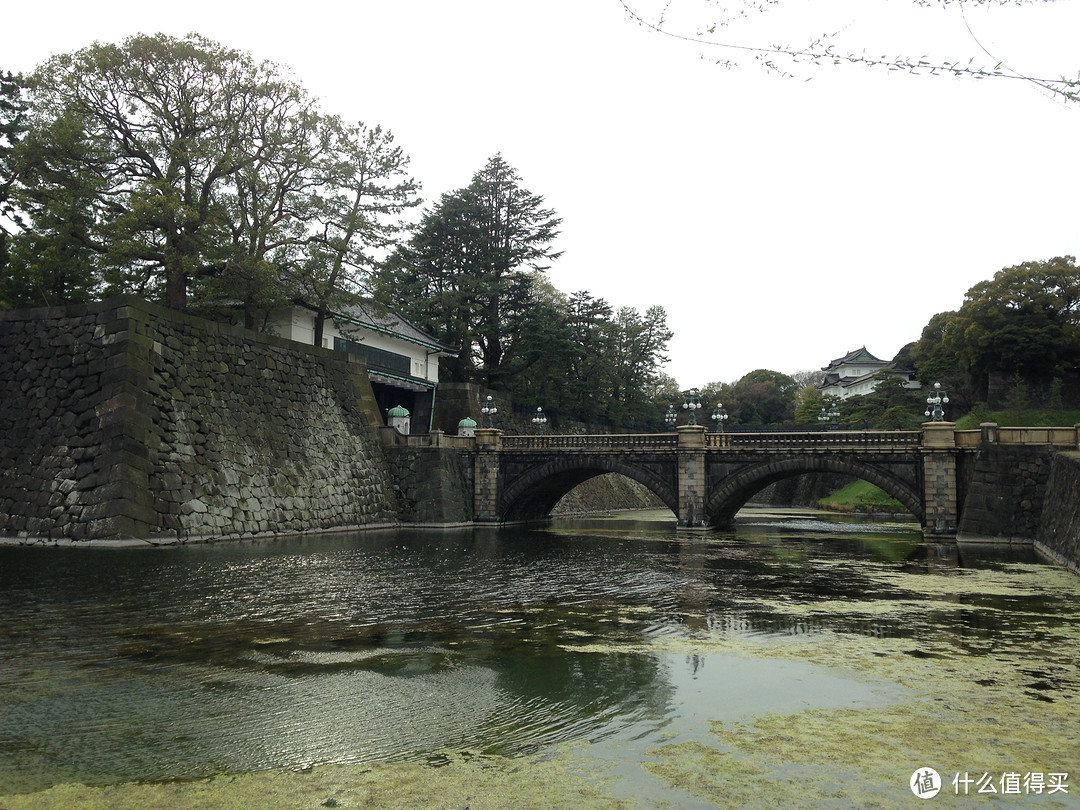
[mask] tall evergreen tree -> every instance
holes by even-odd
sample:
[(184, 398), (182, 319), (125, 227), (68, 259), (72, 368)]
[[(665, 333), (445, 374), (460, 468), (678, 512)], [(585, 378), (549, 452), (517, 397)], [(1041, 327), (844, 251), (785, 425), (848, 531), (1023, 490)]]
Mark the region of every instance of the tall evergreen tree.
[[(0, 71), (0, 273), (2, 273), (8, 262), (10, 240), (19, 222), (19, 215), (10, 202), (11, 189), (15, 181), (14, 148), (25, 130), (25, 116), (27, 105), (23, 95), (23, 77)], [(5, 304), (4, 294), (0, 291), (0, 307)]]
[(387, 264), (381, 285), (405, 314), (445, 342), (462, 348), (458, 361), (447, 365), (454, 381), (479, 381), (495, 388), (506, 387), (504, 362), (512, 355), (513, 338), (508, 328), (510, 302), (522, 289), (523, 276), (531, 271), (544, 271), (560, 254), (551, 247), (561, 222), (552, 209), (545, 208), (543, 197), (523, 188), (517, 172), (497, 153), (474, 175), (468, 187), (446, 194), (424, 215), (409, 245), (397, 252)]

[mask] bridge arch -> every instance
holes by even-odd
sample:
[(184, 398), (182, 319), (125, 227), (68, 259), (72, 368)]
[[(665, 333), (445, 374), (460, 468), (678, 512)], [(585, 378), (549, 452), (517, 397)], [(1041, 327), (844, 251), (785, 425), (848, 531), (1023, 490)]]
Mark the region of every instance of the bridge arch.
[(708, 494), (705, 507), (708, 524), (715, 526), (725, 526), (731, 523), (739, 509), (758, 491), (771, 483), (800, 474), (819, 472), (839, 473), (856, 477), (874, 484), (899, 502), (922, 524), (924, 519), (924, 508), (922, 496), (914, 486), (880, 466), (850, 458), (839, 457), (832, 455), (811, 455), (798, 457), (785, 457), (751, 464), (725, 477), (717, 488)]
[(670, 475), (664, 476), (648, 468), (623, 461), (616, 457), (596, 455), (550, 458), (527, 469), (506, 484), (499, 498), (499, 521), (518, 521), (539, 520), (548, 517), (559, 500), (579, 484), (596, 476), (608, 473), (618, 473), (643, 485), (677, 515), (678, 500), (675, 485), (674, 467)]

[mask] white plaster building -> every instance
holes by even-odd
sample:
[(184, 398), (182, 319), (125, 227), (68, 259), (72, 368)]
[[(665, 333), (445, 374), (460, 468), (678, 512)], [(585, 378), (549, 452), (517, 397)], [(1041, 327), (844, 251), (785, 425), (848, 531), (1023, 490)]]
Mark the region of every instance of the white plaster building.
[[(412, 431), (426, 433), (430, 428), (439, 379), (439, 358), (456, 356), (456, 350), (439, 342), (394, 311), (369, 305), (360, 305), (332, 315), (324, 322), (322, 347), (364, 356), (377, 403), (384, 417), (392, 408), (401, 407), (410, 411)], [(267, 332), (309, 345), (314, 343), (316, 313), (307, 307), (296, 305), (271, 312), (266, 325)]]
[(823, 381), (816, 386), (825, 397), (832, 397), (844, 400), (851, 397), (872, 394), (880, 380), (879, 373), (885, 369), (905, 377), (905, 388), (918, 389), (922, 386), (915, 377), (914, 372), (896, 368), (893, 363), (879, 359), (868, 352), (864, 346), (832, 361), (822, 369), (824, 373)]

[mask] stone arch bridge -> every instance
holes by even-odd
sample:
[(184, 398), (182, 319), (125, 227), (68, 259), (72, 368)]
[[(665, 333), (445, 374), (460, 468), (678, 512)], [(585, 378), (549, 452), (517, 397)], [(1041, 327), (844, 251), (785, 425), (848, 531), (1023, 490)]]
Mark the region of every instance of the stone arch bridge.
[(531, 521), (544, 518), (567, 492), (593, 476), (614, 471), (641, 483), (669, 507), (683, 527), (723, 527), (731, 523), (737, 511), (762, 487), (793, 475), (817, 472), (843, 473), (872, 482), (905, 506), (928, 533), (955, 534), (958, 514), (957, 466), (962, 449), (956, 447), (952, 423), (927, 424), (923, 431), (842, 431), (741, 434), (709, 434), (703, 426), (682, 426), (672, 433), (598, 436), (505, 436), (498, 430), (477, 430), (474, 475), (474, 515), (477, 522)]
[[(1015, 459), (984, 471), (986, 449), (1011, 445), (1025, 458), (1077, 447), (1080, 428), (1012, 429), (986, 424), (980, 430), (956, 431), (953, 423), (927, 423), (918, 431), (845, 431), (711, 434), (702, 426), (684, 426), (665, 434), (512, 436), (495, 429), (477, 429), (475, 439), (433, 433), (430, 443), (467, 453), (472, 465), (472, 519), (480, 524), (543, 520), (566, 493), (590, 477), (609, 472), (620, 473), (643, 484), (674, 512), (681, 527), (726, 527), (749, 498), (766, 485), (794, 475), (819, 472), (843, 473), (871, 482), (899, 501), (920, 523), (926, 535), (956, 536), (967, 499), (972, 502), (967, 512), (980, 515), (984, 524), (998, 523), (1000, 514), (1032, 496), (1039, 505), (1046, 478), (1013, 486)], [(410, 442), (421, 437), (398, 437), (390, 443)]]

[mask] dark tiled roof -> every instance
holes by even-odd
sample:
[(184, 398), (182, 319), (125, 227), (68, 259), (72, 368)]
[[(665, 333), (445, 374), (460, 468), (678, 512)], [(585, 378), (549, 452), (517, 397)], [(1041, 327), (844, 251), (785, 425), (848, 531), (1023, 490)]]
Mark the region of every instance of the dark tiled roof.
[(333, 318), (350, 322), (381, 332), (390, 334), (406, 340), (452, 356), (457, 356), (458, 348), (444, 344), (409, 321), (403, 316), (388, 308), (369, 303), (344, 308), (341, 312), (333, 312)]
[(883, 366), (888, 362), (880, 359), (869, 353), (864, 346), (860, 348), (852, 351), (840, 358), (831, 361), (827, 366), (822, 369), (826, 371), (843, 365), (866, 364), (879, 364)]

